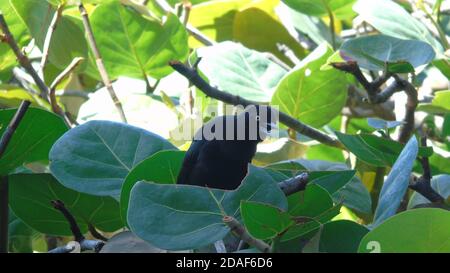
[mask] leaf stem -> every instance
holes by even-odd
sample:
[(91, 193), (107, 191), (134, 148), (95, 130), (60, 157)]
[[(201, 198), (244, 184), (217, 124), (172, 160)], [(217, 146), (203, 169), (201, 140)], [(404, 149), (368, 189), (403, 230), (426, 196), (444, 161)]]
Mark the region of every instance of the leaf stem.
[(106, 70), (100, 53), (97, 46), (89, 20), (88, 13), (83, 5), (80, 1), (78, 5), (80, 14), (81, 14), (83, 23), (87, 36), (89, 44), (96, 60), (97, 67), (103, 82), (108, 91), (110, 96), (114, 103), (122, 121), (128, 123), (121, 103), (116, 94)]

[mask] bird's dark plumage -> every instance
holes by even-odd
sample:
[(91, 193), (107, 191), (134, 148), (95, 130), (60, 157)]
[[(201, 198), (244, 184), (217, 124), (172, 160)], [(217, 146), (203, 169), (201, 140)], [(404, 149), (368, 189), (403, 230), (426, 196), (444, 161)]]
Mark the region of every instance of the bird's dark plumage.
[[(256, 152), (256, 145), (263, 140), (274, 125), (276, 119), (274, 111), (269, 108), (264, 106), (251, 106), (246, 108), (244, 112), (238, 115), (217, 117), (207, 123), (197, 132), (191, 145), (185, 156), (182, 167), (177, 180), (177, 184), (188, 184), (228, 190), (233, 190), (237, 188), (247, 173), (248, 166)], [(261, 110), (261, 107), (265, 107), (266, 110)], [(210, 137), (213, 132), (214, 138)]]

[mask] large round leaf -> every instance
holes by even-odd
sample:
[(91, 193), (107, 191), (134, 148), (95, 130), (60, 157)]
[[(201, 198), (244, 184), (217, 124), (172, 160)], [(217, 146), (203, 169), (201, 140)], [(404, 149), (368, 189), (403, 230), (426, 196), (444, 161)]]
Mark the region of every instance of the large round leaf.
[(199, 67), (202, 73), (206, 75), (210, 83), (229, 93), (243, 97), (250, 100), (265, 102), (269, 102), (277, 84), (286, 73), (284, 69), (271, 61), (262, 53), (248, 49), (239, 44), (231, 42), (224, 42), (213, 46), (201, 48), (197, 50), (198, 57), (202, 57)]
[(128, 223), (131, 229), (136, 235), (157, 247), (170, 250), (179, 250), (197, 248), (210, 244), (222, 239), (229, 231), (228, 227), (223, 221), (223, 217), (228, 215), (240, 219), (239, 207), (242, 200), (257, 201), (273, 205), (282, 209), (287, 209), (286, 199), (283, 193), (269, 175), (262, 169), (251, 167), (249, 173), (244, 179), (243, 183), (237, 190), (231, 191), (220, 190), (188, 185), (160, 184), (140, 181), (132, 188), (128, 213)]
[(416, 40), (404, 40), (384, 35), (372, 35), (348, 40), (341, 46), (340, 51), (346, 58), (349, 58), (357, 62), (360, 67), (370, 70), (378, 70), (383, 71), (385, 68), (385, 63), (396, 64), (401, 64), (406, 62), (410, 64), (414, 67), (418, 67), (427, 64), (433, 60), (435, 56), (434, 50), (428, 43)]
[[(49, 49), (49, 61), (59, 68), (64, 69), (76, 57), (83, 57), (87, 59), (88, 53), (88, 49), (86, 40), (80, 25), (75, 22), (75, 19), (65, 15), (61, 15), (53, 34)], [(18, 0), (10, 0), (15, 10), (27, 26), (30, 33), (35, 40), (38, 47), (42, 50), (44, 45), (45, 38), (56, 9), (46, 1), (38, 0), (30, 0), (26, 1)], [(82, 63), (81, 68), (87, 65)]]
[(187, 37), (187, 33), (184, 27), (180, 22), (176, 15), (169, 13), (164, 24), (145, 18), (137, 12), (124, 6), (118, 1), (111, 1), (99, 5), (94, 11), (91, 16), (92, 28), (107, 70), (110, 76), (114, 78), (120, 75), (124, 75), (137, 78), (143, 78), (145, 74), (159, 79), (169, 74), (172, 70), (168, 64), (169, 60), (177, 60), (184, 61), (188, 55)]
[(433, 36), (426, 26), (416, 19), (398, 4), (394, 1), (388, 0), (379, 0), (375, 1), (371, 0), (359, 0), (354, 4), (353, 8), (363, 19), (382, 33), (393, 37), (397, 37), (403, 39), (411, 39), (420, 40), (426, 42), (432, 46), (436, 52), (438, 54), (443, 52), (443, 47)]
[(307, 124), (317, 127), (324, 125), (338, 115), (345, 104), (347, 98), (346, 81), (345, 75), (332, 70), (320, 70), (320, 68), (332, 54), (332, 50), (324, 44), (323, 44), (316, 49), (293, 70), (283, 78), (277, 87), (270, 104), (279, 106), (280, 110)]
[(167, 150), (158, 152), (136, 165), (127, 176), (123, 184), (120, 196), (120, 202), (122, 218), (126, 221), (130, 195), (131, 190), (136, 183), (143, 180), (164, 184), (175, 184), (177, 180), (178, 174), (181, 168), (185, 153), (182, 151), (177, 151)]
[(166, 149), (176, 149), (173, 145), (161, 137), (145, 130), (121, 123), (106, 121), (91, 121), (70, 130), (57, 141), (50, 151), (50, 169), (58, 180), (67, 187), (85, 193), (103, 196), (107, 195), (118, 197), (125, 178), (135, 165), (156, 152)]
[(119, 208), (117, 201), (110, 197), (102, 197), (83, 194), (64, 187), (50, 174), (17, 174), (9, 176), (10, 186), (10, 205), (15, 214), (29, 226), (38, 231), (47, 234), (66, 236), (72, 235), (69, 224), (61, 212), (52, 207), (50, 200), (61, 200), (75, 218), (82, 232), (85, 233), (88, 229), (89, 224), (103, 231), (112, 232), (122, 227), (123, 223), (120, 217)]
[[(6, 150), (0, 159), (0, 175), (5, 175), (23, 164), (38, 161), (43, 161), (47, 160), (49, 151), (55, 141), (68, 130), (64, 122), (59, 116), (41, 109), (29, 108), (12, 137)], [(0, 111), (0, 136), (4, 133), (10, 121), (16, 112), (16, 109), (4, 109)]]
[(376, 228), (369, 232), (362, 240), (359, 246), (358, 252), (369, 253), (367, 252), (378, 253), (380, 252), (385, 253), (402, 253), (406, 252), (413, 253), (446, 253), (450, 252), (450, 241), (449, 237), (450, 223), (450, 212), (445, 210), (432, 208), (423, 208), (403, 212), (389, 219)]

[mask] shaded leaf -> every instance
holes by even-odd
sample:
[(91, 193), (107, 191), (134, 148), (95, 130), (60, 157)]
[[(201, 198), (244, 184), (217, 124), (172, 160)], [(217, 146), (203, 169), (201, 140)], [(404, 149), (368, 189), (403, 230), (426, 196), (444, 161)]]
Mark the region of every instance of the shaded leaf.
[(9, 176), (11, 196), (10, 205), (15, 214), (23, 221), (37, 231), (47, 234), (66, 236), (72, 236), (69, 224), (61, 212), (52, 207), (50, 200), (61, 200), (75, 218), (82, 232), (86, 234), (89, 224), (103, 231), (112, 232), (124, 226), (120, 216), (118, 203), (112, 197), (101, 197), (84, 194), (71, 190), (62, 186), (54, 177), (49, 174), (17, 174)]
[(71, 189), (85, 193), (102, 196), (112, 196), (118, 198), (125, 178), (134, 166), (146, 158), (159, 151), (167, 149), (176, 149), (173, 145), (161, 137), (143, 129), (120, 123), (108, 121), (90, 121), (72, 129), (65, 134), (55, 143), (50, 152), (50, 169), (55, 177), (65, 186)]

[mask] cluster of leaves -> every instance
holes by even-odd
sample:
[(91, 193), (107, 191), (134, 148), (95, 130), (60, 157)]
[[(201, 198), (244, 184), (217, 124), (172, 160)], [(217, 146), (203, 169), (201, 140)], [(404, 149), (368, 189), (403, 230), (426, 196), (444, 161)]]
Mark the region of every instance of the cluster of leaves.
[[(450, 194), (450, 90), (435, 92), (433, 99), (419, 104), (417, 111), (425, 117), (419, 126), (427, 128), (433, 147), (419, 147), (415, 135), (405, 145), (389, 137), (398, 132), (403, 122), (344, 115), (342, 109), (351, 107), (347, 88), (359, 85), (352, 77), (330, 67), (329, 63), (353, 60), (369, 75), (381, 72), (417, 74), (413, 84), (419, 88), (428, 79), (450, 79), (450, 63), (448, 55), (449, 15), (439, 13), (442, 1), (436, 1), (430, 14), (426, 5), (420, 6), (429, 18), (440, 17), (430, 28), (411, 14), (412, 6), (402, 1), (372, 0), (265, 0), (257, 1), (243, 0), (191, 1), (193, 6), (179, 16), (163, 10), (154, 0), (144, 5), (130, 0), (85, 0), (94, 35), (108, 74), (111, 78), (129, 124), (122, 123), (107, 90), (99, 87), (101, 79), (76, 5), (69, 0), (0, 0), (0, 8), (17, 42), (31, 58), (40, 57), (51, 21), (59, 5), (65, 5), (51, 39), (48, 62), (41, 74), (47, 85), (77, 56), (86, 60), (57, 88), (65, 90), (58, 97), (59, 105), (82, 124), (69, 129), (58, 115), (51, 113), (51, 105), (33, 92), (34, 84), (29, 82), (26, 90), (18, 84), (27, 81), (7, 44), (0, 44), (0, 134), (4, 133), (20, 101), (29, 99), (33, 107), (27, 111), (0, 161), (0, 176), (7, 177), (10, 184), (10, 252), (46, 251), (45, 235), (72, 236), (70, 226), (62, 214), (52, 207), (50, 200), (62, 200), (85, 234), (94, 228), (110, 235), (124, 227), (155, 247), (166, 250), (203, 250), (216, 241), (227, 240), (230, 229), (223, 219), (228, 215), (242, 223), (252, 237), (272, 244), (272, 250), (280, 252), (449, 252), (450, 212), (436, 208), (411, 209), (431, 202), (421, 195), (408, 189), (411, 174), (424, 171), (415, 159), (428, 157), (433, 175), (432, 187), (446, 199)], [(175, 184), (189, 141), (174, 138), (174, 131), (198, 117), (204, 121), (211, 119), (210, 108), (221, 109), (223, 105), (191, 86), (167, 64), (172, 60), (194, 63), (201, 56), (198, 70), (209, 83), (226, 92), (264, 104), (270, 104), (296, 119), (325, 133), (333, 132), (348, 152), (316, 142), (287, 128), (280, 127), (280, 137), (261, 144), (245, 179), (236, 191), (226, 191)], [(310, 180), (304, 191), (286, 197), (276, 183), (306, 171)], [(351, 23), (355, 17), (369, 24), (374, 35), (346, 38), (345, 31), (361, 31)], [(206, 46), (188, 34), (187, 24), (196, 28), (216, 43)], [(185, 7), (172, 0), (168, 4), (181, 10)], [(123, 239), (119, 243), (118, 249), (126, 247)], [(440, 36), (431, 31), (438, 27)], [(341, 123), (347, 133), (340, 133)], [(401, 204), (406, 195), (407, 207)]]

